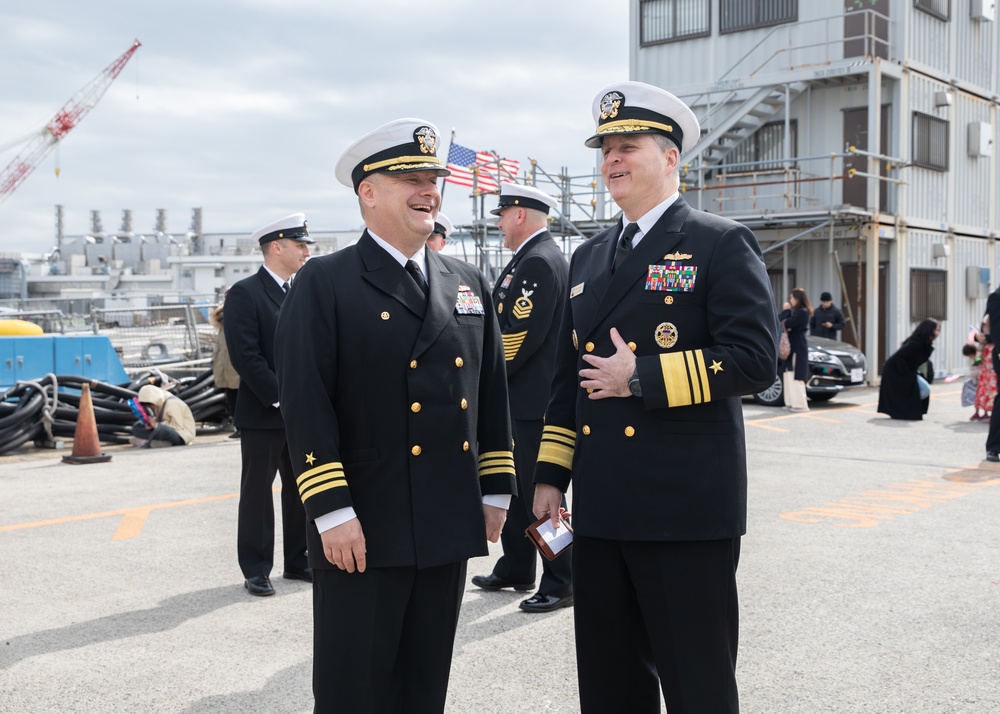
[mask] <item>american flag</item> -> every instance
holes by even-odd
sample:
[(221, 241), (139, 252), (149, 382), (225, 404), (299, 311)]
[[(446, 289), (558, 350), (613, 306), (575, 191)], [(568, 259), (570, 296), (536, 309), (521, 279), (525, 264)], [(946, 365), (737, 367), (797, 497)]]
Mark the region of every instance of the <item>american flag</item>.
[(519, 168), (519, 160), (500, 159), (499, 176), (498, 175), (498, 158), (487, 152), (476, 152), (468, 148), (452, 143), (449, 149), (447, 167), (452, 173), (444, 181), (471, 188), (474, 184), (474, 171), (478, 177), (475, 186), (481, 192), (490, 192), (499, 190), (499, 183), (515, 181)]

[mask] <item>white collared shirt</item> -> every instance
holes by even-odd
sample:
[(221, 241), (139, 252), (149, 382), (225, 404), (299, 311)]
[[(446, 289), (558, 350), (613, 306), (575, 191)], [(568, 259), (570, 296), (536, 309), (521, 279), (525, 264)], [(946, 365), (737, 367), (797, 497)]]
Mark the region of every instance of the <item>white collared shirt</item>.
[(675, 191), (672, 195), (659, 204), (655, 206), (636, 221), (629, 221), (623, 216), (623, 232), (625, 227), (631, 222), (637, 223), (639, 227), (638, 231), (632, 239), (632, 245), (633, 249), (638, 245), (642, 238), (659, 220), (670, 206), (672, 206), (679, 196), (679, 192)]

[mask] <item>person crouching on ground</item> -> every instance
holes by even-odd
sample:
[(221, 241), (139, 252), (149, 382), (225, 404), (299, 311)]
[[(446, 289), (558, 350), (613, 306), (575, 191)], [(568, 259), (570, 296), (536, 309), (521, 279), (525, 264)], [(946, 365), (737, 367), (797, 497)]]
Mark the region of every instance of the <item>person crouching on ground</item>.
[(179, 398), (154, 385), (145, 385), (138, 391), (138, 400), (150, 416), (152, 423), (148, 425), (138, 421), (131, 429), (133, 436), (131, 443), (135, 446), (144, 448), (187, 445), (193, 442), (196, 432), (194, 417), (188, 405)]

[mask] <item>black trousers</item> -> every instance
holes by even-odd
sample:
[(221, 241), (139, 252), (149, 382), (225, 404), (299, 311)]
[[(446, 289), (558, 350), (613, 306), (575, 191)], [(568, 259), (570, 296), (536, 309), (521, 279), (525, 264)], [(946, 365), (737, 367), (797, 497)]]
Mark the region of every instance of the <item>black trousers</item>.
[[(986, 444), (986, 450), (991, 452), (1000, 453), (1000, 410), (1000, 391), (994, 400), (990, 421), (988, 434)], [(1000, 344), (994, 348), (1000, 349)]]
[(290, 461), (284, 429), (244, 429), (241, 441), (242, 468), (238, 516), (237, 550), (239, 565), (245, 577), (269, 576), (274, 562), (275, 525), (273, 495), (273, 484), (276, 473), (280, 475), (284, 563), (285, 570), (305, 570), (308, 566), (306, 539), (306, 518)]
[(660, 688), (670, 714), (738, 714), (739, 708), (735, 673), (738, 639), (738, 603), (735, 577), (741, 539), (682, 542), (622, 542), (576, 536), (574, 543), (575, 628), (581, 707), (582, 714), (617, 712), (660, 714), (659, 692)]
[[(494, 574), (509, 581), (523, 583), (535, 582), (536, 564), (540, 557), (535, 547), (524, 534), (525, 528), (536, 520), (532, 512), (534, 485), (532, 481), (543, 429), (543, 420), (513, 420), (513, 428), (515, 469), (518, 477), (519, 493), (511, 502), (501, 537), (503, 554), (494, 567)], [(552, 561), (542, 558), (542, 577), (538, 588), (539, 592), (556, 597), (564, 597), (572, 594), (572, 577), (571, 554), (568, 550)], [(562, 505), (567, 506), (564, 497)]]
[(372, 568), (363, 573), (334, 570), (315, 570), (313, 587), (314, 633), (313, 688), (316, 714), (442, 714), (445, 706), (453, 648), (466, 576), (466, 561), (422, 570), (414, 567)]

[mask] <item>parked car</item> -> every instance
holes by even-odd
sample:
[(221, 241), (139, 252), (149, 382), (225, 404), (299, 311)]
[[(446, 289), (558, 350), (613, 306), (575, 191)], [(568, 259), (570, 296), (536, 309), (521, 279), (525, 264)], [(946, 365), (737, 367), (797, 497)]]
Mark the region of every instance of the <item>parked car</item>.
[[(843, 390), (865, 386), (865, 379), (867, 371), (867, 362), (863, 353), (854, 346), (844, 342), (810, 335), (807, 339), (810, 377), (806, 384), (807, 397), (815, 401), (827, 401)], [(755, 402), (768, 406), (784, 406), (782, 374), (785, 362), (778, 360), (779, 368), (774, 383), (768, 388), (753, 397)]]

